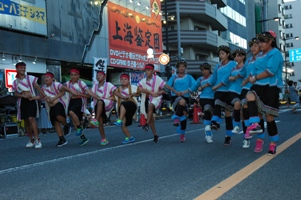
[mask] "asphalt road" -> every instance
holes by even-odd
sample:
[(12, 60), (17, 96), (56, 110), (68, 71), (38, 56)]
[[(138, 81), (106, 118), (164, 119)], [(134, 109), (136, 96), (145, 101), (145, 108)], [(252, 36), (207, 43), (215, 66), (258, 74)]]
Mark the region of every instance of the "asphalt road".
[[(230, 146), (223, 146), (225, 128), (223, 124), (220, 131), (214, 133), (214, 144), (205, 144), (203, 124), (188, 124), (186, 142), (181, 144), (170, 119), (161, 119), (156, 122), (158, 133), (160, 137), (159, 143), (152, 142), (152, 132), (145, 132), (135, 124), (130, 127), (131, 134), (137, 139), (135, 143), (124, 145), (120, 144), (124, 137), (119, 127), (106, 127), (106, 132), (110, 143), (106, 146), (99, 146), (100, 135), (96, 129), (88, 129), (84, 132), (91, 141), (86, 145), (80, 148), (77, 143), (79, 139), (73, 135), (67, 137), (68, 145), (56, 149), (57, 137), (55, 133), (40, 136), (43, 143), (43, 149), (25, 149), (27, 137), (12, 137), (0, 140), (0, 200), (13, 199), (107, 199), (112, 200), (119, 199), (160, 200), (171, 199), (201, 199), (240, 200), (270, 200), (289, 200), (301, 199), (301, 175), (300, 171), (301, 161), (300, 140), (292, 138), (301, 132), (301, 111), (297, 114), (293, 114), (286, 110), (282, 110), (280, 117), (276, 118), (281, 140), (279, 144), (280, 153), (273, 156), (266, 155), (268, 148), (268, 137), (266, 137), (263, 153), (254, 153), (255, 138), (253, 138), (249, 149), (242, 149), (243, 135), (235, 135)], [(208, 197), (199, 196), (209, 193)]]

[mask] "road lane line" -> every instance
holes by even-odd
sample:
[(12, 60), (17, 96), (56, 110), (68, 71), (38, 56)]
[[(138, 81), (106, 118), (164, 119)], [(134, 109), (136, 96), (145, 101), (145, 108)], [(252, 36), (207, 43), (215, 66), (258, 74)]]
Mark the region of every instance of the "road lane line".
[[(154, 140), (152, 139), (148, 139), (146, 140), (138, 141), (136, 142), (124, 145), (120, 145), (112, 147), (101, 149), (84, 153), (77, 154), (69, 156), (59, 158), (45, 161), (29, 164), (16, 167), (9, 168), (1, 170), (0, 171), (0, 175), (3, 174), (18, 171), (31, 168), (33, 167), (47, 165), (45, 164), (56, 163), (62, 161), (85, 156), (94, 154), (102, 152), (109, 151), (120, 148), (124, 148), (127, 147), (144, 143), (149, 142)], [(178, 136), (177, 132), (176, 134), (169, 135), (165, 136), (160, 136), (160, 139), (169, 138), (169, 137)], [(200, 128), (200, 129), (191, 130), (186, 132), (187, 133), (191, 133), (200, 131), (204, 130), (204, 128)]]
[(277, 151), (276, 155), (274, 155), (270, 156), (266, 154), (262, 156), (245, 167), (228, 178), (221, 182), (216, 185), (199, 196), (194, 199), (197, 200), (216, 200), (229, 190), (231, 189), (250, 175), (256, 171), (267, 163), (274, 158), (293, 144), (301, 138), (301, 132), (300, 132), (283, 143), (277, 147)]

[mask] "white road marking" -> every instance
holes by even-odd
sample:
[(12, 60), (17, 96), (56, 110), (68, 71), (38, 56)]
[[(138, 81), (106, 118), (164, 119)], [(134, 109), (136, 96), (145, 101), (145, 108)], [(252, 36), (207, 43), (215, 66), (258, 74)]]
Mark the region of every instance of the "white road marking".
[[(34, 163), (6, 169), (0, 170), (0, 175), (2, 174), (19, 171), (21, 170), (28, 169), (34, 167), (41, 166), (52, 163), (56, 163), (61, 161), (68, 160), (75, 158), (81, 157), (98, 153), (102, 152), (109, 151), (116, 149), (128, 147), (134, 145), (140, 144), (152, 141), (154, 139), (146, 139), (148, 140), (144, 140), (128, 144), (124, 145), (120, 145), (112, 147), (101, 149), (89, 152), (83, 153), (78, 154), (64, 157), (50, 160)], [(177, 134), (171, 134), (173, 135), (161, 136), (159, 137), (162, 139), (177, 136), (179, 135)], [(187, 133), (191, 133), (201, 131), (205, 129), (203, 128), (199, 129), (197, 129), (185, 132)]]
[[(120, 148), (122, 148), (130, 146), (144, 143), (152, 141), (154, 139), (148, 139), (146, 140), (140, 141), (132, 143), (125, 145), (120, 145), (112, 147), (101, 149), (89, 152), (73, 155), (55, 159), (39, 162), (26, 165), (24, 165), (16, 167), (0, 170), (0, 175), (6, 173), (13, 172), (21, 170), (28, 169), (32, 167), (41, 166), (52, 163), (54, 163), (62, 161), (84, 156), (112, 150)], [(161, 136), (159, 137), (162, 139), (177, 136), (179, 135), (177, 134), (171, 134), (173, 135)], [(197, 129), (188, 131), (185, 133), (191, 133), (201, 131), (205, 129), (203, 128), (199, 129)], [(170, 120), (170, 118), (166, 118), (168, 119), (161, 119), (160, 121)], [(281, 111), (285, 112), (291, 109), (286, 109)], [(277, 120), (276, 123), (280, 122), (281, 121)], [(266, 128), (266, 124), (265, 122), (265, 126)], [(116, 126), (111, 126), (114, 127)], [(242, 131), (239, 133), (240, 134)]]

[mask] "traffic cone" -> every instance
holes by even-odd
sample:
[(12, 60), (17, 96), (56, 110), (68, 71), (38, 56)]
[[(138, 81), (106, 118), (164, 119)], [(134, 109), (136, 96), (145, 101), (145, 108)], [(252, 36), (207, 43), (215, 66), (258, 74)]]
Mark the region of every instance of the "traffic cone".
[(146, 125), (146, 119), (144, 115), (145, 114), (140, 114), (140, 124), (138, 126), (140, 127)]
[(199, 124), (200, 123), (199, 118), (198, 112), (199, 113), (201, 111), (200, 107), (196, 104), (194, 104), (193, 115), (193, 122), (192, 120), (191, 124)]

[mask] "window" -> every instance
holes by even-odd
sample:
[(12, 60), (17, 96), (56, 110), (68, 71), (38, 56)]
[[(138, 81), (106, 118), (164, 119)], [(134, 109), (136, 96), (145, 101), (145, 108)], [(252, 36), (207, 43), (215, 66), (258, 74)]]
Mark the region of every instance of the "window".
[(197, 54), (195, 54), (195, 60), (205, 60), (209, 57), (207, 55)]
[(231, 32), (230, 33), (230, 39), (231, 43), (236, 45), (242, 48), (247, 49), (247, 40)]
[(292, 9), (292, 5), (286, 5), (284, 6), (285, 10), (287, 10)]
[(287, 24), (286, 23), (285, 28), (293, 28), (293, 25), (291, 24)]
[(293, 33), (287, 33), (285, 36), (285, 38), (292, 38), (293, 37)]
[(229, 6), (225, 6), (227, 7), (220, 8), (220, 11), (228, 17), (245, 27), (246, 27), (246, 18), (236, 11), (230, 7)]
[(280, 14), (282, 11), (281, 4), (278, 4), (278, 10)]
[(292, 14), (288, 14), (284, 16), (284, 19), (291, 19), (292, 18)]

